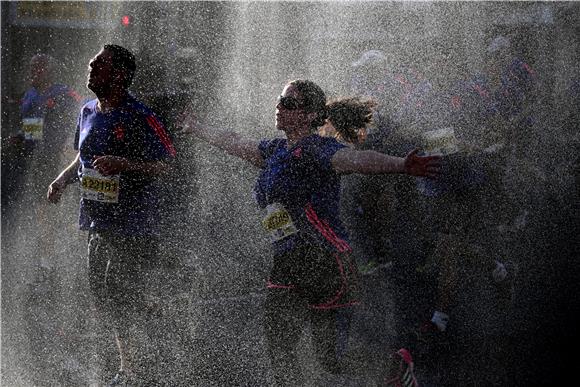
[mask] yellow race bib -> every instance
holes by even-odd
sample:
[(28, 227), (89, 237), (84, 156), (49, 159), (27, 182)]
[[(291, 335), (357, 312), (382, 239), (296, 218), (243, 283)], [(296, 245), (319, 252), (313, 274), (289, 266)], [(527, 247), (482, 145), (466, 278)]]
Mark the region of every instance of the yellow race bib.
[(453, 128), (444, 128), (426, 132), (423, 135), (424, 149), (426, 154), (431, 155), (449, 155), (459, 152), (459, 146)]
[(269, 204), (266, 208), (268, 214), (263, 218), (262, 223), (263, 226), (270, 234), (272, 241), (277, 241), (296, 233), (297, 230), (288, 211), (279, 203)]
[(83, 168), (81, 182), (81, 197), (85, 199), (109, 203), (117, 203), (119, 194), (119, 181), (120, 175), (104, 176), (95, 170), (87, 168)]
[(22, 121), (22, 130), (26, 140), (42, 140), (43, 135), (44, 119), (42, 118), (24, 118)]

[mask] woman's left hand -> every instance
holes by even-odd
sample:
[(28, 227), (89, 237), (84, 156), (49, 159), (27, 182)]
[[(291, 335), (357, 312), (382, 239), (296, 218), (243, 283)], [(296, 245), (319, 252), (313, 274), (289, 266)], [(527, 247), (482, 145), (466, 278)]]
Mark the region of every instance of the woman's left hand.
[(432, 156), (418, 156), (419, 149), (414, 149), (406, 155), (404, 162), (404, 167), (405, 173), (413, 176), (433, 178), (437, 178), (441, 172), (441, 156), (434, 155)]

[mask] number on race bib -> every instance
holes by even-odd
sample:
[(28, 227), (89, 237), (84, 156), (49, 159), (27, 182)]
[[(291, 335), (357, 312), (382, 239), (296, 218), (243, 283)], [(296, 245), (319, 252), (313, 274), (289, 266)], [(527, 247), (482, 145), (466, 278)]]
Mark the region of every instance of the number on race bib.
[(85, 168), (82, 173), (81, 184), (81, 195), (83, 199), (91, 200), (108, 203), (117, 203), (119, 194), (119, 175), (108, 176), (104, 176), (92, 169)]
[(43, 136), (44, 118), (24, 118), (22, 121), (22, 130), (26, 139), (29, 140), (41, 140)]
[(277, 241), (287, 237), (296, 233), (297, 230), (288, 211), (281, 205), (277, 203), (266, 206), (267, 213), (262, 222), (263, 227), (270, 233), (272, 241)]

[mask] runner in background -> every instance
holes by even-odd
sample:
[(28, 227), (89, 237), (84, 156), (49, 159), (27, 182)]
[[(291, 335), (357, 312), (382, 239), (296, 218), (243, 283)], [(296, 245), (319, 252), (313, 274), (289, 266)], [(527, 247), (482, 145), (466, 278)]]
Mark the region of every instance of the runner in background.
[(33, 167), (36, 178), (35, 192), (38, 197), (43, 196), (44, 190), (39, 187), (44, 187), (49, 183), (46, 179), (64, 166), (59, 164), (72, 143), (74, 135), (73, 130), (82, 98), (76, 91), (58, 81), (63, 70), (62, 66), (52, 57), (46, 54), (37, 54), (32, 57), (29, 64), (29, 73), (28, 78), (30, 85), (20, 102), (20, 122), (16, 123), (16, 128), (3, 144), (7, 149), (2, 161), (2, 201), (3, 211), (8, 210), (9, 204), (19, 197), (25, 180), (25, 176)]

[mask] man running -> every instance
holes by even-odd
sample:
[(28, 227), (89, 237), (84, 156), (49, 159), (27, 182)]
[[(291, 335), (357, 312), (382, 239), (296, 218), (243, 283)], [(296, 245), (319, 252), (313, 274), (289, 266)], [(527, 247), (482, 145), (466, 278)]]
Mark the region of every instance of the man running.
[(50, 202), (57, 203), (68, 184), (81, 180), (81, 195), (79, 225), (81, 230), (89, 230), (88, 251), (88, 268), (90, 288), (96, 300), (97, 308), (113, 325), (121, 362), (119, 372), (109, 385), (154, 385), (158, 382), (150, 371), (155, 360), (152, 355), (158, 351), (148, 351), (145, 344), (150, 342), (146, 330), (150, 315), (147, 299), (155, 290), (150, 283), (154, 273), (162, 264), (158, 251), (159, 200), (161, 195), (155, 181), (169, 168), (168, 161), (175, 156), (175, 149), (162, 124), (151, 110), (128, 93), (136, 67), (134, 55), (124, 48), (116, 45), (107, 45), (90, 61), (87, 86), (98, 97), (83, 106), (78, 119), (75, 146), (78, 154), (74, 161), (49, 185), (47, 197)]

